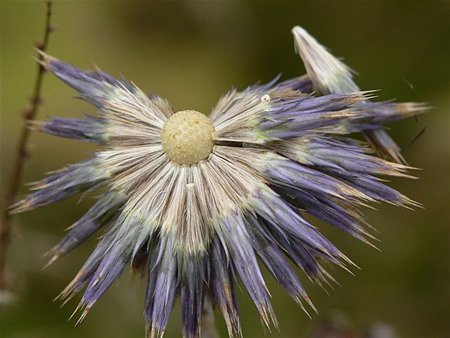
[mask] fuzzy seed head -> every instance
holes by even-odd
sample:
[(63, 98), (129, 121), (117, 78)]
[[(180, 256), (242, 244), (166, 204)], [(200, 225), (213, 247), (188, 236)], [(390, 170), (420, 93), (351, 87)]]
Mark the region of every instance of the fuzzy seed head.
[(196, 164), (202, 160), (206, 159), (211, 154), (214, 144), (213, 135), (215, 130), (213, 125), (208, 117), (198, 111), (192, 110), (184, 110), (176, 113), (167, 120), (162, 129), (161, 136), (163, 149), (172, 162), (181, 165), (189, 165)]

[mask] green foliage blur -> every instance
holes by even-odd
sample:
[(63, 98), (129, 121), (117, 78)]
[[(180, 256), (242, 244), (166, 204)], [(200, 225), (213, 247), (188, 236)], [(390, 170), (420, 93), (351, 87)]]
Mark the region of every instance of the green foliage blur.
[[(281, 331), (264, 332), (248, 295), (239, 295), (244, 337), (310, 337), (323, 318), (337, 309), (350, 317), (354, 327), (362, 332), (375, 322), (385, 322), (392, 326), (400, 337), (447, 337), (450, 331), (450, 179), (450, 3), (446, 1), (176, 1), (55, 1), (53, 22), (58, 26), (50, 41), (49, 54), (83, 68), (97, 67), (116, 76), (122, 74), (142, 88), (166, 97), (177, 110), (194, 109), (208, 113), (220, 96), (233, 86), (241, 90), (251, 83), (269, 81), (281, 71), (284, 79), (304, 74), (303, 66), (294, 52), (290, 29), (300, 24), (337, 55), (342, 57), (359, 74), (357, 81), (362, 89), (380, 89), (379, 98), (403, 101), (425, 101), (434, 107), (432, 113), (392, 125), (392, 134), (403, 148), (410, 164), (424, 170), (414, 172), (420, 180), (395, 179), (393, 185), (412, 198), (424, 204), (425, 208), (409, 211), (386, 205), (377, 206), (378, 211), (366, 210), (370, 221), (380, 232), (379, 252), (329, 227), (319, 226), (362, 270), (354, 269), (355, 277), (338, 268), (331, 271), (341, 285), (328, 294), (302, 277), (319, 313), (309, 319), (271, 278), (267, 277)], [(6, 338), (144, 337), (143, 316), (145, 281), (127, 271), (97, 304), (82, 324), (77, 327), (68, 319), (78, 302), (74, 300), (60, 310), (60, 303), (51, 301), (73, 277), (95, 244), (95, 238), (73, 253), (45, 270), (43, 254), (57, 243), (65, 228), (77, 220), (92, 200), (88, 198), (80, 202), (75, 198), (16, 217), (17, 226), (10, 252), (9, 266), (16, 300), (0, 307), (0, 336)], [(36, 69), (32, 44), (41, 37), (45, 18), (45, 4), (40, 1), (0, 1), (1, 53), (1, 193), (8, 182), (19, 132), (22, 127), (21, 111), (30, 95)], [(86, 158), (95, 150), (92, 146), (35, 133), (31, 137), (32, 157), (27, 164), (24, 183), (40, 179), (44, 173)], [(39, 113), (39, 119), (55, 116), (77, 116), (94, 110), (87, 103), (73, 99), (75, 92), (49, 74), (44, 80), (44, 103)], [(179, 309), (176, 305), (165, 337), (181, 336)], [(218, 314), (217, 319), (222, 336), (226, 336), (224, 323)], [(411, 145), (411, 141), (425, 126), (427, 131)]]

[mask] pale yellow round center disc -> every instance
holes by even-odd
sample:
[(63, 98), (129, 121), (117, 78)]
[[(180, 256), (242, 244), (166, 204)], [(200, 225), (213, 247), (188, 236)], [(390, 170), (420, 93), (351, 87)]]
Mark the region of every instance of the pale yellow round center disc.
[(214, 135), (214, 127), (208, 117), (201, 113), (194, 110), (184, 110), (176, 113), (169, 118), (164, 125), (161, 132), (163, 150), (171, 161), (180, 165), (190, 165), (195, 164), (207, 158), (211, 154), (214, 143), (213, 139)]

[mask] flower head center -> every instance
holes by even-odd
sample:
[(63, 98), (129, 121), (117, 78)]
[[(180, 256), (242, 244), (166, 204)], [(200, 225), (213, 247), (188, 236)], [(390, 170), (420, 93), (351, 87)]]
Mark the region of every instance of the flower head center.
[(176, 113), (169, 118), (165, 123), (162, 129), (161, 135), (162, 141), (162, 146), (164, 151), (171, 161), (180, 165), (190, 165), (195, 164), (207, 158), (211, 154), (214, 143), (213, 136), (215, 129), (209, 118), (200, 112), (193, 110), (184, 110)]

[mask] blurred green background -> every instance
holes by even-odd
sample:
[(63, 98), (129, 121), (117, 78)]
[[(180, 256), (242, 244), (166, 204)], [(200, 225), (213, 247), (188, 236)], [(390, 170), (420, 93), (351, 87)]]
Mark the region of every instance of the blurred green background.
[[(290, 29), (300, 24), (360, 74), (356, 80), (362, 89), (383, 89), (378, 93), (382, 99), (391, 99), (429, 102), (434, 108), (430, 114), (395, 124), (391, 132), (402, 147), (407, 148), (405, 155), (412, 165), (422, 168), (417, 174), (421, 180), (394, 180), (393, 185), (409, 196), (425, 204), (425, 209), (410, 211), (383, 205), (367, 213), (371, 222), (379, 231), (381, 253), (333, 229), (323, 228), (324, 232), (362, 268), (352, 276), (338, 268), (332, 272), (341, 285), (329, 295), (305, 280), (305, 284), (320, 313), (310, 320), (280, 288), (268, 277), (274, 305), (280, 322), (280, 332), (265, 333), (248, 296), (240, 294), (244, 337), (310, 337), (314, 328), (330, 313), (337, 309), (347, 314), (356, 328), (363, 331), (374, 322), (388, 322), (401, 337), (448, 337), (450, 332), (450, 66), (450, 2), (416, 1), (200, 1), (167, 2), (96, 1), (55, 1), (53, 22), (58, 26), (50, 41), (50, 54), (81, 67), (90, 68), (95, 65), (114, 75), (123, 74), (142, 88), (166, 97), (176, 109), (195, 109), (207, 113), (222, 94), (234, 85), (239, 89), (258, 81), (268, 81), (281, 71), (285, 79), (302, 74), (305, 70), (294, 52)], [(15, 301), (0, 307), (0, 337), (11, 338), (94, 337), (98, 338), (143, 337), (144, 281), (128, 272), (107, 293), (82, 324), (75, 328), (68, 318), (76, 306), (76, 299), (60, 310), (60, 303), (51, 301), (72, 278), (95, 244), (95, 239), (46, 270), (41, 270), (46, 260), (41, 256), (56, 243), (66, 227), (75, 221), (90, 204), (89, 198), (81, 202), (76, 197), (52, 207), (47, 207), (17, 217), (18, 227), (11, 247), (9, 265), (13, 280)], [(2, 193), (11, 173), (11, 163), (22, 122), (21, 111), (30, 94), (36, 71), (32, 45), (42, 34), (46, 8), (41, 1), (1, 1), (1, 183)], [(38, 179), (46, 172), (88, 157), (94, 148), (88, 145), (34, 133), (31, 139), (32, 157), (25, 169), (25, 183)], [(46, 76), (43, 91), (45, 101), (39, 114), (40, 120), (52, 116), (77, 116), (94, 110), (88, 104), (72, 98), (76, 93), (51, 76)], [(173, 314), (165, 337), (179, 337), (181, 331), (178, 305)], [(426, 126), (426, 133), (409, 148), (410, 142)], [(217, 316), (219, 330), (225, 337), (225, 329), (221, 317)]]

